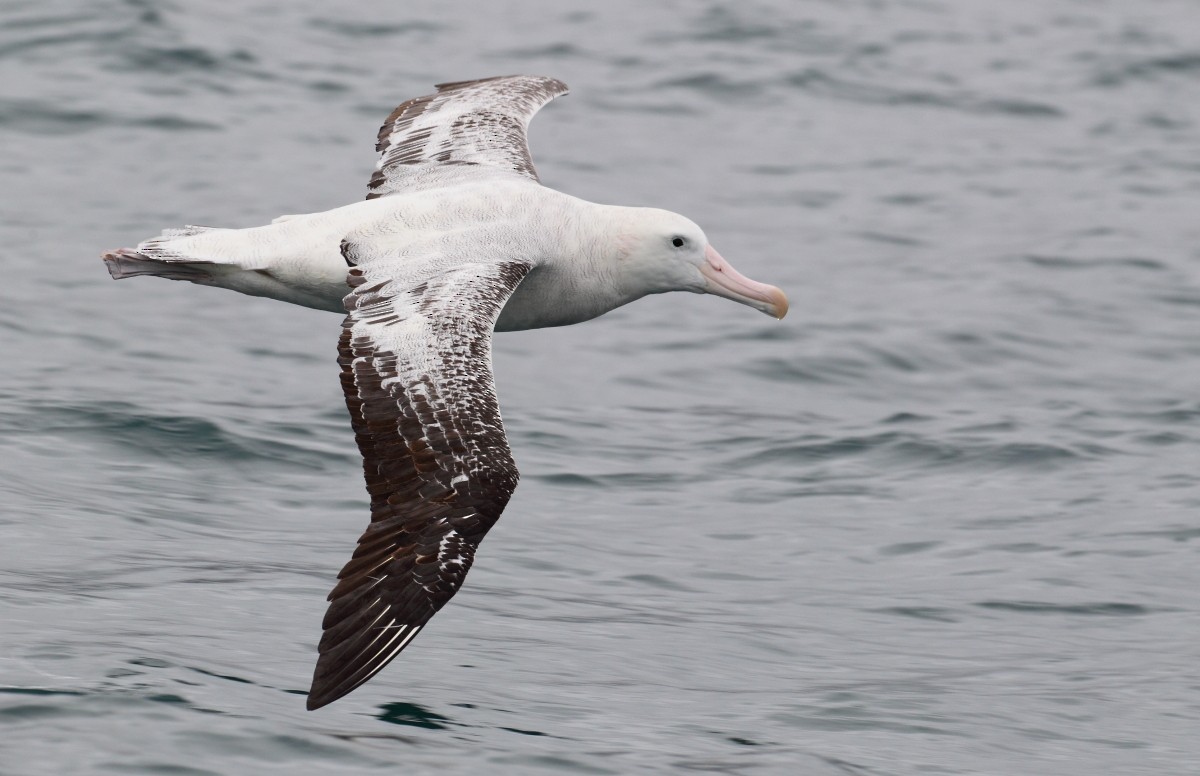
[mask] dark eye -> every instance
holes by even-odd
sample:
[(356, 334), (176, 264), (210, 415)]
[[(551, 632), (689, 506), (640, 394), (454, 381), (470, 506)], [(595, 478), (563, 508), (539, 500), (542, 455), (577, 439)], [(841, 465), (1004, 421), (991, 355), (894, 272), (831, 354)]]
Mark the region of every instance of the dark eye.
[(684, 238), (677, 236), (671, 240), (672, 245), (677, 248), (684, 246), (685, 242)]

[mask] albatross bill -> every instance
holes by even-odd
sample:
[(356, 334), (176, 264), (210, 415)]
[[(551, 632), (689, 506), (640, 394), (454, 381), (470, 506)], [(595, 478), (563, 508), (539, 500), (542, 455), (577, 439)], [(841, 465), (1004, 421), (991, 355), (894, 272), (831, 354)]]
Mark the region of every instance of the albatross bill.
[(700, 273), (708, 280), (707, 292), (753, 307), (780, 320), (784, 318), (789, 308), (788, 300), (782, 290), (777, 287), (749, 279), (733, 268), (710, 244), (705, 253), (706, 262), (700, 266)]

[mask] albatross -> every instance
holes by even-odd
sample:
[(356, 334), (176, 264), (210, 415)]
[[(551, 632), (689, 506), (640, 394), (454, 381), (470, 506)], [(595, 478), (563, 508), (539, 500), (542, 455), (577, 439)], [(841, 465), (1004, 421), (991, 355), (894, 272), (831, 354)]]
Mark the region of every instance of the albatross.
[(307, 707), (313, 710), (335, 701), (368, 681), (405, 649), (462, 585), (481, 541), (501, 515), (519, 478), (501, 418), (491, 367), (491, 333), (567, 325), (589, 320), (649, 294), (678, 291), (718, 295), (782, 319), (789, 305), (781, 289), (743, 277), (710, 245), (703, 231), (686, 217), (664, 210), (594, 204), (540, 185), (527, 144), (527, 127), (535, 112), (568, 89), (559, 79), (535, 76), (506, 76), (440, 84), (432, 94), (405, 101), (388, 116), (378, 134), (378, 159), (365, 200), (323, 212), (282, 216), (267, 225), (241, 229), (186, 226), (102, 256), (112, 277), (156, 276), (239, 291), (345, 315), (337, 348), (340, 375), (370, 497), (370, 522), (331, 592)]

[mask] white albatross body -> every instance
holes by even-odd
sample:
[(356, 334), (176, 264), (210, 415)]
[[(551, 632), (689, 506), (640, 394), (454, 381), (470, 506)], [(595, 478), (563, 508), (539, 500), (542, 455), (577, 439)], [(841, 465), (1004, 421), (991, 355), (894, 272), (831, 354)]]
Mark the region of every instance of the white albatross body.
[[(370, 255), (400, 259), (392, 267), (395, 281), (403, 283), (405, 271), (426, 272), (424, 261), (432, 258), (445, 267), (485, 245), (494, 257), (514, 256), (534, 265), (502, 311), (495, 329), (507, 331), (565, 325), (586, 321), (659, 289), (639, 283), (620, 284), (609, 258), (619, 253), (630, 232), (644, 222), (671, 216), (664, 211), (594, 204), (550, 189), (522, 177), (510, 175), (363, 201), (320, 213), (286, 216), (268, 225), (242, 229), (209, 228), (190, 234), (151, 239), (138, 247), (139, 253), (168, 255), (179, 267), (188, 266), (205, 275), (193, 281), (344, 314), (348, 264), (341, 247), (345, 242)], [(187, 263), (200, 257), (214, 263), (208, 265)]]
[(366, 200), (325, 212), (281, 217), (269, 225), (243, 229), (185, 227), (103, 256), (114, 279), (146, 274), (210, 285), (345, 314), (339, 346), (341, 377), (371, 499), (371, 521), (330, 596), (308, 708), (317, 708), (340, 698), (370, 679), (399, 653), (461, 586), (480, 541), (502, 512), (517, 483), (518, 474), (503, 429), (491, 374), (490, 332), (558, 326), (588, 320), (645, 295), (677, 290), (718, 294), (782, 318), (788, 303), (779, 289), (744, 278), (725, 262), (694, 223), (669, 211), (593, 204), (544, 187), (539, 182), (525, 141), (528, 122), (541, 106), (567, 89), (561, 82), (544, 77), (511, 76), (439, 85), (437, 93), (405, 102), (390, 115), (379, 132), (380, 158)]

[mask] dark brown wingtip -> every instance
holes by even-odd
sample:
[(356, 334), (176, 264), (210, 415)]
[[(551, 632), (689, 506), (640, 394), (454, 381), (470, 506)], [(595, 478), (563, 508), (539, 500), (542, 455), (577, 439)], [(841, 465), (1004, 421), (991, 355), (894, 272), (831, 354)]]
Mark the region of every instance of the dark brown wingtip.
[(336, 670), (331, 668), (328, 660), (323, 653), (318, 659), (309, 691), (306, 700), (306, 710), (312, 711), (328, 705), (342, 698), (361, 686), (362, 682), (349, 684), (336, 680), (339, 678)]
[(327, 705), (337, 699), (336, 697), (324, 697), (318, 696), (314, 688), (311, 689), (306, 700), (306, 710), (311, 711), (321, 708)]
[(334, 658), (328, 653), (322, 653), (318, 659), (310, 689), (306, 701), (306, 709), (310, 711), (321, 708), (343, 698), (363, 685), (376, 671), (372, 671), (364, 678), (361, 674), (361, 663), (352, 659), (348, 662)]
[(358, 668), (358, 664), (350, 664), (337, 659), (327, 651), (322, 651), (314, 668), (310, 689), (306, 701), (306, 709), (310, 711), (324, 707), (346, 696), (362, 685), (366, 681), (347, 681), (346, 669), (353, 665), (353, 668)]

